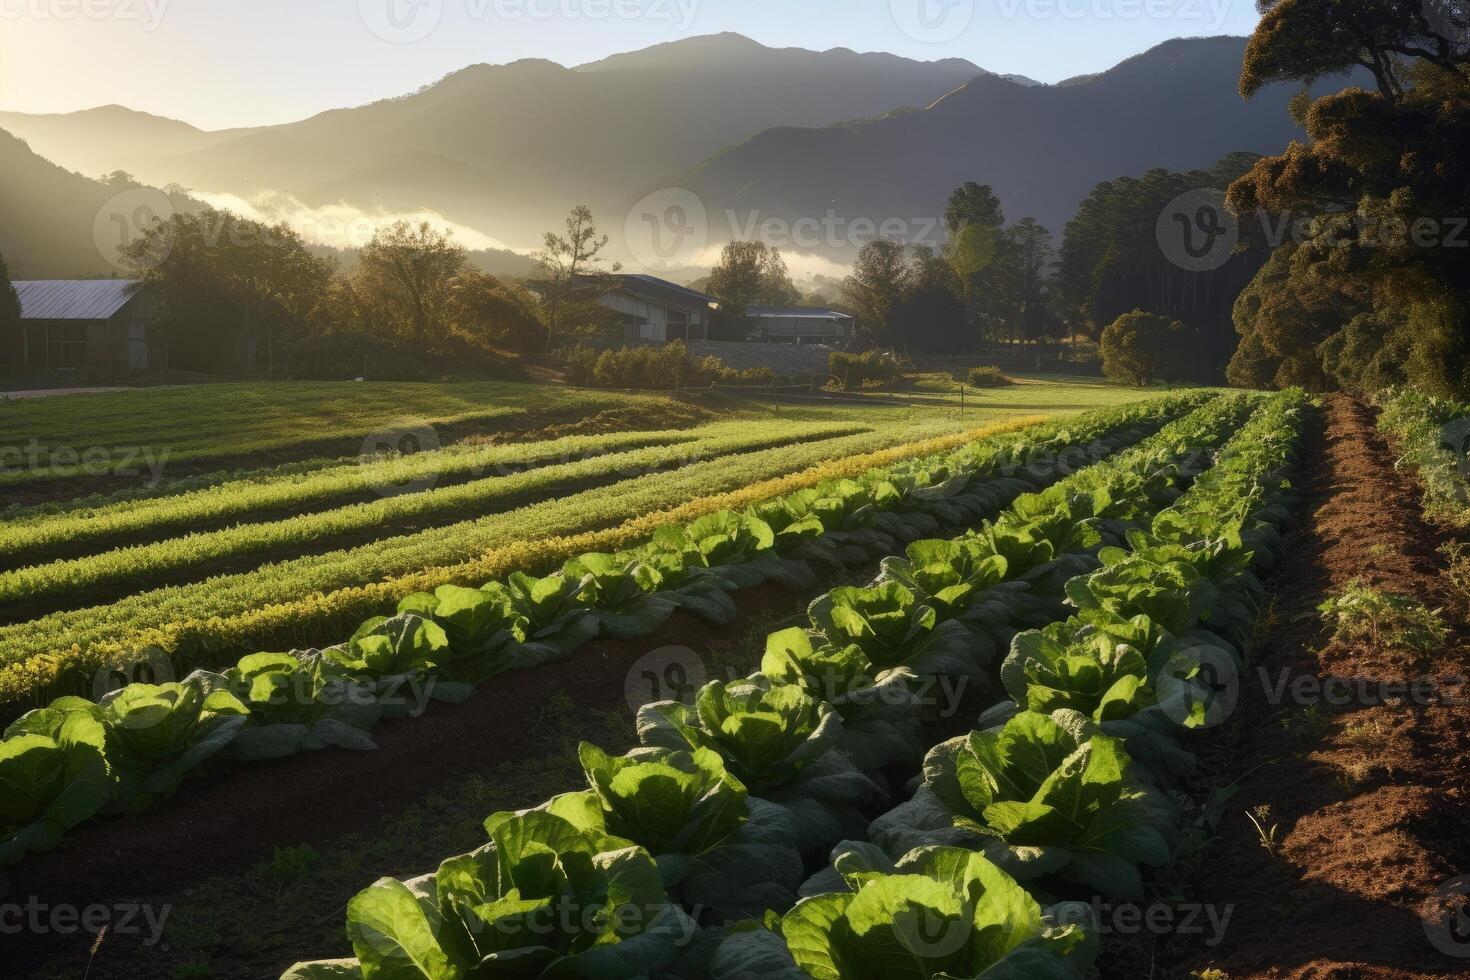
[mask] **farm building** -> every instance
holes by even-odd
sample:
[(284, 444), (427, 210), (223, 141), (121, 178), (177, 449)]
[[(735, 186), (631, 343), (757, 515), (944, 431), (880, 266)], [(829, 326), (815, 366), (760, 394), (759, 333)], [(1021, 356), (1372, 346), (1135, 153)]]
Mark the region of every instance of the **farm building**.
[(823, 344), (833, 346), (844, 346), (852, 337), (855, 320), (852, 316), (825, 308), (754, 306), (747, 310), (750, 340), (771, 343), (804, 344)]
[(3, 369), (12, 374), (95, 369), (110, 373), (138, 372), (163, 367), (164, 347), (153, 334), (156, 306), (145, 285), (135, 279), (14, 281), (21, 306), (21, 328), (3, 341)]
[(713, 301), (709, 296), (668, 281), (647, 275), (616, 275), (609, 277), (609, 288), (598, 297), (598, 303), (616, 313), (623, 325), (625, 340), (665, 342), (675, 340), (703, 340), (708, 338), (709, 318)]

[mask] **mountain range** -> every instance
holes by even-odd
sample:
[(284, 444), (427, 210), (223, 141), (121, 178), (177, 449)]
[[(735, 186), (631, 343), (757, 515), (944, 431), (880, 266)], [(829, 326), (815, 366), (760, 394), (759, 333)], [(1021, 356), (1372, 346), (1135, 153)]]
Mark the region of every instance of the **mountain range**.
[[(155, 186), (181, 185), (199, 192), (304, 209), (344, 208), (374, 217), (435, 213), (497, 241), (529, 249), (577, 203), (592, 205), (621, 259), (638, 252), (621, 240), (625, 217), (640, 197), (673, 186), (696, 194), (713, 220), (712, 246), (720, 244), (728, 211), (744, 226), (750, 218), (928, 219), (941, 214), (950, 190), (969, 179), (994, 185), (1010, 217), (1032, 215), (1057, 231), (1096, 182), (1157, 167), (1204, 167), (1231, 150), (1276, 151), (1300, 133), (1285, 110), (1291, 88), (1268, 89), (1247, 104), (1235, 93), (1244, 38), (1170, 41), (1101, 74), (1054, 85), (996, 75), (960, 58), (923, 63), (888, 54), (770, 48), (730, 34), (686, 39), (572, 68), (537, 60), (469, 67), (401, 98), (330, 111), (290, 124), (213, 132), (116, 106), (50, 116), (0, 113), (0, 127), (26, 140), (37, 156), (91, 176), (124, 170)], [(89, 201), (101, 185), (47, 172), (8, 141), (0, 149), (24, 167), (5, 170), (8, 185), (23, 172), (48, 195), (71, 183), (74, 197)], [(59, 275), (75, 274), (47, 257), (57, 253), (21, 243), (18, 262)], [(811, 249), (847, 260), (858, 243), (841, 238)], [(13, 232), (0, 238), (8, 257), (17, 247)], [(0, 200), (27, 195), (0, 187)]]

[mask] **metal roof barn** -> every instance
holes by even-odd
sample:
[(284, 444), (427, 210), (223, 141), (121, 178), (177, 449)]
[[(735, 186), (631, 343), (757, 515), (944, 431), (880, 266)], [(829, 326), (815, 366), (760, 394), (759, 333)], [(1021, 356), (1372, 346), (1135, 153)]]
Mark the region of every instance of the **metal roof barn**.
[(139, 280), (108, 280), (60, 280), (18, 281), (13, 283), (21, 303), (22, 320), (109, 320), (138, 294), (144, 284)]

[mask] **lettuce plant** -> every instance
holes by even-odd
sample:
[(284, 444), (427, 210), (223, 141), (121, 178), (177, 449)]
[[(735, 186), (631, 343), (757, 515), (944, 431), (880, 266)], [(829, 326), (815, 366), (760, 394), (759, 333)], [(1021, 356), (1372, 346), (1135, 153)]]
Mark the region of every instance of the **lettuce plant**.
[(229, 746), (230, 755), (247, 761), (279, 758), (332, 746), (361, 751), (377, 748), (367, 733), (377, 722), (382, 713), (375, 688), (344, 676), (328, 676), (318, 653), (302, 657), (290, 654), (259, 653), (244, 657), (224, 675), (228, 687), (249, 711), (249, 720)]
[(653, 538), (654, 546), (683, 556), (688, 564), (709, 568), (735, 589), (745, 589), (773, 580), (795, 587), (809, 587), (813, 580), (811, 570), (804, 562), (782, 559), (775, 549), (775, 533), (769, 524), (751, 515), (725, 511), (704, 516), (686, 525), (671, 525), (658, 529)]
[(803, 851), (828, 848), (831, 842), (860, 830), (865, 825), (855, 805), (880, 791), (838, 748), (844, 734), (841, 716), (830, 704), (813, 698), (801, 685), (774, 683), (761, 675), (729, 685), (716, 680), (699, 691), (693, 708), (672, 701), (643, 706), (638, 715), (640, 741), (646, 746), (680, 750), (709, 749), (719, 754), (728, 770), (753, 793), (786, 808), (797, 822)]
[(376, 691), (385, 716), (400, 716), (419, 708), (428, 697), (437, 697), (442, 700), (463, 701), (473, 690), (467, 685), (420, 686), (420, 681), (434, 672), (440, 659), (450, 655), (448, 635), (438, 624), (412, 613), (401, 613), (393, 618), (379, 617), (366, 621), (346, 644), (322, 651), (323, 666), (328, 676), (348, 678), (358, 683), (372, 685)]
[(0, 865), (15, 862), (28, 853), (46, 851), (58, 845), (64, 833), (97, 813), (108, 799), (111, 784), (106, 756), (106, 733), (97, 707), (78, 698), (62, 698), (47, 708), (33, 710), (11, 725), (0, 744)]
[(660, 597), (669, 600), (678, 608), (686, 610), (716, 624), (729, 624), (737, 617), (737, 608), (729, 593), (732, 587), (729, 582), (701, 564), (690, 564), (684, 553), (667, 551), (650, 545), (637, 550), (620, 554), (619, 558), (638, 561), (658, 575)]
[(505, 599), (513, 613), (524, 622), (525, 648), (517, 653), (522, 662), (531, 663), (557, 658), (573, 651), (595, 637), (599, 628), (598, 618), (586, 605), (583, 595), (590, 583), (588, 576), (576, 577), (560, 573), (540, 578), (517, 572), (510, 575), (505, 583), (490, 583), (483, 588), (493, 596)]
[(602, 633), (615, 638), (630, 639), (647, 635), (662, 626), (679, 607), (678, 603), (660, 593), (664, 579), (655, 566), (641, 561), (605, 554), (588, 554), (568, 563), (563, 570), (567, 577), (585, 582), (580, 600), (591, 608)]
[(843, 730), (838, 746), (862, 772), (874, 772), (894, 763), (916, 764), (923, 756), (923, 735), (917, 677), (906, 668), (893, 668), (875, 675), (868, 659), (859, 646), (814, 645), (812, 636), (798, 627), (770, 634), (761, 665), (761, 674), (775, 683), (799, 685), (815, 698), (831, 704), (843, 721)]
[(750, 515), (766, 523), (775, 535), (774, 547), (783, 557), (812, 561), (839, 567), (838, 544), (828, 535), (822, 519), (812, 507), (818, 498), (816, 489), (807, 489), (779, 498), (754, 504), (747, 510)]
[(1170, 860), (1170, 841), (1177, 826), (1177, 814), (1165, 797), (1135, 781), (1122, 740), (1098, 733), (1079, 715), (1063, 711), (1051, 716), (1022, 711), (999, 729), (976, 733), (938, 745), (926, 759), (924, 783), (914, 799), (873, 822), (871, 837), (892, 855), (925, 844), (964, 844), (982, 848), (985, 854), (1020, 880), (1029, 881), (1043, 874), (1058, 873), (1116, 899), (1137, 899), (1143, 895), (1139, 864), (1160, 866)]
[(846, 479), (824, 483), (813, 489), (814, 497), (810, 503), (811, 510), (821, 521), (841, 560), (848, 564), (860, 563), (875, 555), (891, 553), (896, 546), (893, 537), (875, 527), (880, 511), (876, 503), (873, 489), (855, 480)]
[(629, 842), (578, 827), (551, 813), (533, 811), (519, 814), (499, 813), (485, 821), (491, 842), (477, 851), (442, 862), (436, 874), (405, 883), (385, 877), (354, 897), (348, 904), (347, 927), (356, 959), (297, 964), (284, 980), (360, 977), (376, 980), (442, 980), (477, 977), (633, 980), (669, 967), (698, 930), (693, 921), (667, 898), (651, 855)]
[[(1201, 722), (1211, 692), (1186, 677), (1165, 686), (1165, 704), (1155, 683), (1163, 668), (1155, 669), (1145, 649), (1165, 659), (1163, 666), (1173, 665), (1178, 646), (1169, 635), (1150, 626), (1145, 616), (1120, 625), (1123, 629), (1106, 630), (1072, 621), (1017, 635), (1001, 670), (1001, 682), (1012, 699), (984, 713), (979, 727), (1003, 723), (1020, 710), (1048, 714), (1058, 711), (1075, 711), (1096, 725), (1104, 734), (1124, 739), (1129, 756), (1158, 773), (1184, 778), (1194, 771), (1195, 757), (1178, 744), (1178, 738)], [(1140, 646), (1128, 641), (1142, 636)]]
[(584, 742), (579, 755), (592, 790), (555, 798), (543, 808), (583, 828), (621, 837), (647, 849), (657, 860), (665, 884), (685, 907), (704, 907), (716, 915), (737, 918), (759, 914), (767, 907), (792, 901), (804, 867), (797, 845), (797, 828), (789, 813), (775, 804), (749, 797), (746, 787), (726, 770), (719, 754), (702, 747), (691, 752), (641, 748), (615, 758)]
[(104, 696), (97, 708), (107, 736), (107, 755), (117, 782), (107, 808), (108, 812), (135, 815), (171, 795), (188, 772), (228, 745), (247, 722), (249, 710), (229, 689), (224, 676), (197, 671), (181, 682), (158, 685), (134, 683)]
[(709, 969), (712, 980), (727, 980), (756, 975), (773, 980), (949, 980), (1084, 980), (1098, 954), (1096, 935), (1080, 925), (1090, 917), (1087, 908), (1073, 903), (1045, 909), (1016, 881), (980, 854), (955, 848), (929, 848), (913, 852), (895, 864), (867, 865), (855, 855), (840, 860), (846, 890), (806, 898), (781, 917), (774, 931), (750, 927), (739, 928), (722, 942)]
[(526, 636), (526, 621), (513, 610), (509, 597), (502, 593), (444, 584), (433, 592), (410, 595), (399, 603), (398, 613), (416, 615), (434, 624), (444, 633), (448, 646), (434, 653), (434, 676), (443, 681), (477, 686), (516, 665), (515, 648)]
[(897, 582), (886, 582), (872, 588), (838, 587), (813, 602), (809, 609), (810, 620), (827, 641), (836, 646), (854, 646), (860, 649), (876, 672), (905, 665), (916, 674), (963, 676), (975, 674), (994, 653), (992, 643), (970, 633), (958, 621), (940, 622), (936, 609), (917, 600), (915, 594)]
[(973, 630), (1003, 629), (1011, 621), (1013, 596), (1027, 587), (1022, 583), (1007, 583), (1009, 564), (1005, 557), (986, 548), (974, 539), (961, 538), (949, 540), (922, 540), (910, 544), (903, 558), (891, 557), (882, 562), (883, 576), (902, 585), (935, 609), (941, 621), (958, 620)]

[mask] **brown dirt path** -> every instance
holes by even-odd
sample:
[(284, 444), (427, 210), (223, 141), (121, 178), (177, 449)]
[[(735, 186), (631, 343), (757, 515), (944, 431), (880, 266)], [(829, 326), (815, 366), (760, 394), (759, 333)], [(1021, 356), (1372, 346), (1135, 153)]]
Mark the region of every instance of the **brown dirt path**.
[[(1470, 633), (1444, 580), (1437, 550), (1442, 538), (1421, 519), (1418, 488), (1393, 468), (1394, 455), (1376, 430), (1371, 409), (1345, 396), (1331, 398), (1303, 457), (1300, 524), (1289, 540), (1288, 555), (1269, 583), (1277, 598), (1242, 686), (1234, 730), (1209, 764), (1221, 784), (1237, 782), (1216, 842), (1202, 859), (1194, 899), (1235, 909), (1225, 939), (1214, 949), (1189, 948), (1161, 975), (1184, 978), (1214, 968), (1232, 980), (1299, 980), (1470, 977), (1470, 919), (1463, 914), (1470, 878), (1442, 901), (1462, 910), (1457, 929), (1453, 916), (1426, 924), (1425, 908), (1449, 882), (1470, 872), (1470, 709), (1460, 678), (1470, 676)], [(1459, 627), (1443, 653), (1427, 659), (1402, 650), (1361, 648), (1330, 639), (1315, 608), (1354, 579), (1441, 610)], [(1277, 828), (1274, 848), (1268, 851), (1247, 812), (1270, 807), (1262, 825)], [(1316, 693), (1314, 681), (1351, 681)], [(1430, 678), (1415, 694), (1404, 683)]]

